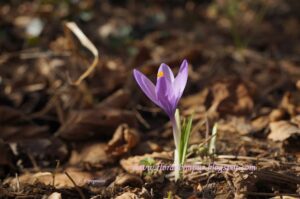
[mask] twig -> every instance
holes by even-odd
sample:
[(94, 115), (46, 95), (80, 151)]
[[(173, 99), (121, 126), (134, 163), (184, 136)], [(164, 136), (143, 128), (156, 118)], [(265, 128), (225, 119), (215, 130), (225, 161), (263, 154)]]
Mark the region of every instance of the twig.
[(268, 193), (252, 192), (241, 192), (241, 193), (249, 195), (264, 196), (289, 196), (296, 197), (300, 197), (300, 195), (298, 194), (282, 193)]
[(70, 175), (65, 171), (64, 174), (65, 172), (65, 174), (70, 180), (73, 184), (75, 188), (80, 195), (82, 199), (86, 199), (86, 198), (83, 193), (82, 191), (77, 185)]
[(227, 183), (233, 194), (236, 192), (234, 191), (236, 191), (234, 186), (231, 180), (230, 180), (228, 175), (226, 171), (225, 173), (223, 173), (224, 178), (225, 178)]
[[(208, 117), (206, 112), (205, 116), (205, 120), (206, 128), (205, 137), (206, 141), (208, 139), (210, 130), (209, 129), (209, 122)], [(208, 142), (205, 143), (207, 144), (205, 144), (208, 149)]]
[(60, 164), (60, 161), (59, 160), (55, 161), (57, 162), (55, 170), (52, 172), (53, 184), (52, 184), (54, 188), (55, 186), (55, 174), (56, 174)]
[(20, 56), (20, 59), (34, 59), (41, 58), (58, 57), (66, 57), (70, 56), (70, 53), (68, 52), (63, 52), (57, 53), (50, 51), (38, 51), (36, 52), (21, 52), (19, 56)]
[(134, 111), (135, 114), (137, 118), (144, 126), (145, 127), (148, 129), (150, 129), (150, 125), (149, 124), (142, 116), (138, 111)]
[(248, 156), (243, 156), (227, 155), (219, 155), (215, 157), (218, 159), (229, 159), (244, 160), (252, 160), (260, 162), (259, 161), (269, 162), (273, 162), (277, 164), (279, 164), (279, 161), (274, 160), (265, 158), (252, 157)]
[(206, 122), (206, 120), (201, 120), (197, 122), (194, 126), (192, 130), (191, 134), (193, 134), (201, 128), (203, 124), (204, 125)]
[(28, 156), (33, 166), (35, 171), (39, 171), (40, 169), (34, 157), (32, 157), (34, 156), (29, 153), (27, 153)]
[(15, 175), (17, 183), (16, 185), (17, 187), (17, 192), (20, 192), (20, 184), (18, 174), (16, 173)]

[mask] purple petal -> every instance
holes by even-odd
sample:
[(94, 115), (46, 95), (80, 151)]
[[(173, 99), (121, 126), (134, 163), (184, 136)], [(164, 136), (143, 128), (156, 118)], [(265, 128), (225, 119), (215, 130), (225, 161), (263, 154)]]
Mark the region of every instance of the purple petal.
[(174, 76), (172, 71), (169, 66), (163, 63), (162, 63), (159, 68), (157, 78), (164, 77), (166, 77), (169, 82), (174, 82)]
[(175, 79), (174, 82), (173, 87), (174, 85), (174, 90), (176, 91), (176, 95), (177, 101), (178, 103), (178, 101), (181, 97), (185, 88), (187, 82), (188, 74), (188, 62), (185, 60), (184, 60), (181, 65), (178, 74)]
[(144, 75), (140, 72), (138, 70), (134, 69), (134, 76), (138, 84), (147, 97), (156, 104), (159, 105), (159, 104), (156, 97), (155, 87), (153, 83)]
[(159, 106), (170, 116), (171, 116), (175, 113), (174, 104), (173, 100), (169, 100), (174, 96), (173, 88), (171, 83), (168, 79), (168, 78), (164, 76), (157, 78), (157, 84), (155, 90), (158, 102), (159, 102)]

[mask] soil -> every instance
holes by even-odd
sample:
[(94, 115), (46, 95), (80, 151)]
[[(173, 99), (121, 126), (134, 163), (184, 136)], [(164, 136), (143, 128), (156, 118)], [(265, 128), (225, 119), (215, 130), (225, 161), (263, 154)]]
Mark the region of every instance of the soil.
[[(296, 0), (251, 1), (247, 0), (209, 0), (201, 1), (185, 0), (163, 1), (112, 0), (64, 1), (53, 0), (29, 1), (4, 1), (0, 2), (0, 198), (46, 198), (50, 199), (69, 198), (116, 198), (120, 199), (135, 198), (201, 198), (208, 199), (241, 198), (259, 199), (300, 198), (300, 17), (299, 13), (300, 3)], [(132, 169), (145, 163), (154, 166), (167, 166), (173, 163), (174, 144), (171, 125), (166, 114), (143, 94), (133, 77), (133, 69), (138, 69), (155, 82), (158, 67), (162, 63), (167, 63), (176, 74), (184, 58), (189, 62), (189, 75), (187, 85), (178, 106), (183, 118), (193, 114), (193, 125), (185, 164), (196, 168), (184, 170), (180, 179), (176, 181), (171, 170)], [(208, 146), (214, 146), (213, 152), (208, 153)], [(212, 136), (212, 130), (217, 127), (216, 136)]]

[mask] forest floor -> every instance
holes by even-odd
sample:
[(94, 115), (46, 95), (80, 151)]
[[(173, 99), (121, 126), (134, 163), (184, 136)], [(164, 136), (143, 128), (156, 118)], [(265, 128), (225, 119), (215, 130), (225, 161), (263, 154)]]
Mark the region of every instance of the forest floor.
[[(236, 0), (190, 1), (129, 1), (55, 1), (37, 0), (33, 1), (0, 1), (0, 184), (0, 198), (120, 198), (208, 198), (300, 198), (300, 17), (299, 12), (300, 4), (297, 0), (243, 1)], [(176, 74), (183, 59), (189, 62), (189, 76), (187, 86), (178, 107), (185, 118), (193, 113), (193, 127), (188, 150), (187, 165), (206, 166), (203, 170), (185, 170), (181, 179), (175, 182), (172, 171), (136, 170), (132, 167), (145, 162), (152, 165), (169, 165), (173, 163), (174, 144), (171, 125), (165, 113), (151, 102), (142, 92), (133, 77), (132, 70), (137, 68), (154, 81), (160, 63), (167, 63)], [(208, 137), (217, 123), (215, 154), (207, 154)], [(219, 170), (228, 166), (238, 166), (246, 170)]]

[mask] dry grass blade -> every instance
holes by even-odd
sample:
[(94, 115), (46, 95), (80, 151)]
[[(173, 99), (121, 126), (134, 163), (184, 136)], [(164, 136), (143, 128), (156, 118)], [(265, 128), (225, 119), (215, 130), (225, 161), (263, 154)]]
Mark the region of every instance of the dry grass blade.
[(82, 199), (86, 199), (86, 198), (83, 193), (82, 191), (77, 185), (73, 179), (68, 173), (69, 172), (64, 171), (66, 172), (64, 172), (65, 174), (70, 180), (73, 184), (75, 188), (79, 194), (81, 198)]
[(73, 32), (83, 46), (87, 48), (93, 54), (94, 58), (93, 62), (92, 63), (84, 73), (80, 75), (80, 77), (74, 82), (71, 84), (78, 85), (87, 77), (88, 77), (95, 68), (97, 65), (99, 61), (99, 55), (98, 51), (94, 45), (85, 35), (80, 29), (75, 22), (66, 22), (65, 25), (66, 29), (65, 29), (67, 34), (70, 33), (69, 31)]

